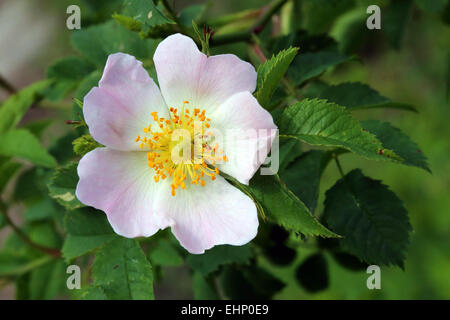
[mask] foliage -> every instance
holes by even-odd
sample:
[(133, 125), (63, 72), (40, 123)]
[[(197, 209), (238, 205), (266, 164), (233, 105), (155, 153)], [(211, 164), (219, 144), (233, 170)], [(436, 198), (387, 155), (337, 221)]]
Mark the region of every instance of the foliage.
[[(209, 17), (210, 4), (197, 4), (175, 11), (166, 1), (120, 0), (93, 4), (83, 29), (71, 32), (71, 44), (75, 53), (48, 63), (46, 79), (32, 84), (9, 96), (0, 106), (0, 230), (13, 224), (9, 217), (11, 206), (23, 204), (23, 224), (16, 226), (0, 250), (0, 278), (15, 282), (17, 299), (52, 299), (60, 296), (87, 299), (155, 299), (154, 287), (165, 281), (177, 282), (166, 275), (173, 270), (188, 270), (192, 284), (191, 296), (197, 299), (267, 299), (277, 297), (290, 283), (277, 272), (280, 267), (297, 280), (296, 286), (312, 294), (325, 290), (333, 281), (332, 262), (344, 270), (361, 271), (369, 264), (404, 268), (412, 235), (412, 227), (406, 207), (391, 187), (362, 173), (361, 164), (374, 160), (381, 167), (404, 165), (423, 169), (421, 173), (431, 172), (426, 156), (405, 130), (400, 130), (385, 118), (401, 112), (403, 117), (419, 116), (420, 107), (389, 98), (389, 94), (350, 77), (337, 82), (329, 81), (331, 73), (359, 62), (359, 55), (364, 55), (364, 1), (276, 1), (262, 10), (247, 10), (216, 18)], [(225, 178), (254, 201), (259, 211), (260, 228), (257, 238), (245, 246), (217, 246), (200, 255), (189, 255), (168, 232), (161, 231), (149, 238), (127, 239), (116, 234), (110, 225), (105, 214), (80, 202), (75, 193), (78, 180), (77, 167), (80, 158), (101, 145), (92, 138), (83, 119), (83, 98), (99, 81), (108, 55), (119, 51), (135, 55), (157, 82), (152, 58), (158, 43), (165, 37), (178, 31), (191, 36), (205, 53), (233, 53), (253, 62), (257, 71), (257, 87), (254, 95), (260, 104), (271, 113), (279, 130), (280, 148), (280, 168), (271, 175), (255, 174), (247, 186), (224, 174)], [(443, 15), (446, 6), (439, 1), (391, 0), (380, 4), (385, 11), (383, 37), (375, 39), (384, 45), (381, 50), (399, 49), (412, 11)], [(42, 104), (59, 105), (70, 118), (66, 132), (48, 138), (45, 134), (57, 116), (27, 123), (27, 111)], [(65, 285), (67, 263), (77, 263), (86, 273), (82, 280), (82, 290), (69, 293)], [(367, 110), (386, 112), (383, 121), (364, 118)], [(332, 183), (323, 183), (326, 170), (335, 172)], [(303, 245), (314, 248), (297, 261)], [(271, 18), (280, 11), (281, 26)], [(345, 162), (351, 153), (360, 162)], [(357, 167), (345, 173), (342, 164)]]

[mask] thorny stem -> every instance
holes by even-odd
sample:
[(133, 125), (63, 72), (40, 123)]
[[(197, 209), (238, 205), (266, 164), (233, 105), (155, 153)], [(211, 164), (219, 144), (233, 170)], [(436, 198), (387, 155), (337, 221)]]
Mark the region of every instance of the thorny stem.
[(10, 218), (7, 212), (7, 207), (4, 202), (0, 201), (0, 210), (1, 212), (4, 216), (6, 222), (17, 234), (23, 241), (32, 247), (47, 254), (51, 255), (57, 258), (58, 258), (62, 255), (61, 254), (60, 250), (46, 247), (34, 242), (17, 226), (14, 223)]

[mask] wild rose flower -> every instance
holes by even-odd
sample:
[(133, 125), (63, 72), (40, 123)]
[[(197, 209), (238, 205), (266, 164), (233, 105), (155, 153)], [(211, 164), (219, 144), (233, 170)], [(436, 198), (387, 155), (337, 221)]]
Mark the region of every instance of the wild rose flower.
[[(251, 199), (220, 176), (221, 170), (247, 185), (265, 158), (274, 137), (276, 127), (270, 114), (260, 106), (251, 93), (255, 90), (257, 75), (252, 65), (231, 54), (220, 55), (208, 57), (199, 51), (192, 39), (176, 33), (160, 43), (154, 55), (154, 60), (160, 89), (149, 76), (142, 64), (130, 55), (119, 53), (109, 55), (99, 86), (92, 89), (84, 98), (84, 116), (92, 137), (107, 147), (94, 149), (82, 158), (78, 167), (79, 182), (76, 191), (77, 198), (85, 204), (104, 211), (115, 232), (125, 237), (151, 236), (161, 229), (169, 227), (182, 246), (192, 253), (202, 253), (207, 249), (219, 244), (244, 245), (256, 236), (258, 227), (257, 209)], [(232, 129), (242, 132), (250, 130), (258, 131), (258, 136), (234, 135), (234, 139), (247, 144), (225, 143), (229, 138), (226, 134), (221, 146), (211, 135), (212, 128), (224, 133)], [(199, 146), (192, 137), (181, 142), (174, 134), (180, 130), (190, 133), (191, 137), (202, 136)], [(174, 161), (173, 155), (189, 154), (188, 161)], [(256, 155), (262, 151), (263, 157)]]

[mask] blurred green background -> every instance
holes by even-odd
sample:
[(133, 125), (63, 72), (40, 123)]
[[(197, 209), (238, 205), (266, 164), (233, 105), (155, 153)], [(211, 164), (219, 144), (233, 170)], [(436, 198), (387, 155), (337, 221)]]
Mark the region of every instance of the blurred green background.
[[(343, 155), (341, 162), (346, 173), (356, 167), (361, 167), (366, 174), (387, 184), (404, 201), (414, 229), (404, 271), (395, 267), (381, 267), (382, 290), (368, 290), (366, 286), (367, 275), (364, 271), (352, 272), (341, 267), (329, 256), (330, 285), (327, 290), (314, 294), (305, 291), (296, 283), (294, 269), (300, 262), (317, 249), (299, 245), (295, 240), (291, 244), (298, 247), (297, 261), (289, 267), (276, 267), (263, 260), (263, 264), (288, 284), (275, 298), (288, 299), (450, 299), (450, 158), (450, 108), (448, 94), (450, 64), (450, 27), (442, 21), (440, 9), (447, 1), (415, 1), (406, 26), (401, 47), (396, 49), (382, 36), (373, 37), (370, 30), (365, 30), (362, 36), (366, 40), (357, 51), (362, 60), (348, 63), (326, 73), (323, 79), (333, 84), (350, 81), (359, 81), (368, 84), (379, 92), (395, 101), (409, 103), (415, 106), (419, 113), (380, 109), (367, 111), (358, 111), (354, 114), (361, 119), (380, 119), (389, 121), (411, 137), (420, 147), (429, 160), (432, 174), (419, 169), (387, 163), (370, 162), (349, 154)], [(67, 5), (78, 2), (69, 0), (1, 0), (0, 5), (0, 74), (16, 88), (20, 88), (45, 77), (45, 68), (57, 58), (73, 53), (70, 43), (71, 31), (65, 27)], [(24, 121), (41, 118), (51, 118), (58, 119), (46, 133), (44, 141), (48, 144), (68, 130), (62, 121), (70, 118), (70, 100), (62, 103), (32, 110)], [(189, 273), (173, 268), (165, 272), (169, 279), (157, 285), (156, 290), (158, 298), (192, 298)], [(339, 27), (352, 13), (330, 11), (328, 20), (316, 22), (313, 16), (308, 16), (302, 21), (294, 22), (314, 33), (328, 31), (339, 38)], [(211, 1), (206, 16), (211, 17), (262, 6), (269, 1), (253, 0), (249, 1), (234, 0), (230, 1)], [(109, 18), (121, 1), (111, 0), (106, 7), (99, 4), (104, 1), (91, 1), (89, 17), (98, 20)], [(325, 171), (321, 185), (321, 196), (319, 203), (323, 202), (323, 193), (332, 186), (340, 176), (332, 162)], [(220, 48), (219, 51), (235, 50), (245, 58), (246, 52), (244, 43)], [(0, 289), (0, 299), (14, 298), (14, 287), (9, 285)], [(177, 11), (190, 4), (204, 1), (171, 1)], [(11, 231), (6, 229), (0, 232), (0, 244)], [(23, 208), (19, 207), (14, 209), (18, 223)], [(364, 5), (378, 1), (356, 1), (361, 5), (360, 10), (364, 10)], [(0, 101), (7, 97), (7, 92), (0, 90)], [(105, 10), (97, 12), (97, 6)], [(319, 4), (327, 0), (316, 0)]]

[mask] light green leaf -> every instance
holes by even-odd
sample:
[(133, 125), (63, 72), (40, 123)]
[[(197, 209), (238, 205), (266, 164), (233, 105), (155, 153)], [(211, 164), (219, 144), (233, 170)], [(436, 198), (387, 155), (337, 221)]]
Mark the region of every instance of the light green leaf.
[(402, 267), (409, 241), (409, 235), (411, 228), (407, 212), (399, 198), (379, 181), (365, 176), (357, 169), (350, 172), (336, 183), (331, 189), (326, 192), (324, 215), (329, 226), (336, 232), (344, 236), (340, 241), (343, 249), (355, 255), (366, 262), (381, 265), (397, 265)]
[(329, 103), (325, 100), (313, 99), (306, 99), (286, 108), (283, 113), (279, 123), (280, 137), (285, 137), (297, 139), (311, 145), (343, 148), (369, 159), (376, 160), (389, 160), (397, 162), (403, 160), (392, 151), (384, 148), (374, 135), (364, 130), (356, 119), (353, 118), (349, 111), (343, 107), (333, 103)]
[(380, 140), (384, 147), (392, 150), (403, 159), (402, 163), (406, 165), (415, 166), (423, 169), (431, 173), (431, 171), (429, 167), (425, 156), (415, 142), (414, 142), (405, 134), (399, 129), (393, 126), (389, 123), (376, 120), (368, 120), (362, 122), (362, 126), (368, 131), (374, 134)]
[(319, 98), (326, 99), (330, 102), (332, 102), (348, 108), (352, 110), (357, 109), (385, 108), (400, 109), (417, 112), (415, 108), (409, 104), (397, 103), (381, 95), (376, 91), (367, 85), (357, 82), (345, 83), (333, 86), (329, 86), (319, 93)]
[(241, 264), (248, 264), (253, 255), (253, 251), (249, 245), (243, 246), (238, 246), (223, 245), (219, 246), (216, 246), (201, 255), (189, 255), (186, 260), (187, 264), (194, 270), (201, 273), (201, 274), (206, 275), (218, 269), (222, 265), (234, 263)]
[(146, 299), (154, 299), (153, 288), (153, 277), (151, 265), (136, 240), (122, 238), (118, 238), (109, 242), (99, 250), (94, 261), (93, 268), (93, 273), (94, 285), (102, 287), (106, 295), (110, 299), (135, 299), (139, 300)]
[(0, 134), (14, 128), (19, 122), (25, 113), (32, 104), (35, 103), (41, 99), (43, 90), (50, 86), (52, 82), (51, 80), (46, 80), (42, 81), (36, 82), (29, 86), (23, 89), (17, 93), (11, 96), (5, 101), (1, 104), (0, 109)]
[(277, 55), (268, 60), (258, 68), (257, 85), (258, 89), (255, 94), (258, 101), (263, 107), (267, 107), (273, 94), (283, 77), (292, 61), (295, 57), (298, 51), (298, 48), (294, 48), (290, 48), (285, 50), (280, 51)]
[(23, 158), (28, 160), (37, 165), (47, 167), (53, 167), (57, 165), (56, 161), (39, 142), (39, 140), (28, 131), (24, 129), (14, 129), (0, 135), (0, 155)]
[(302, 84), (306, 81), (320, 75), (329, 68), (354, 59), (353, 57), (344, 55), (335, 51), (321, 51), (317, 52), (313, 52), (299, 53), (290, 66), (287, 73), (288, 76), (293, 82), (297, 86)]
[(85, 208), (67, 212), (64, 219), (64, 224), (67, 234), (62, 250), (63, 257), (68, 261), (92, 251), (117, 237), (111, 227), (104, 213), (100, 211), (90, 208)]
[(261, 175), (258, 171), (252, 179), (249, 186), (241, 184), (229, 177), (226, 177), (230, 182), (252, 198), (261, 214), (290, 230), (301, 233), (305, 235), (309, 235), (327, 237), (340, 237), (329, 230), (320, 223), (311, 213), (304, 203), (293, 194), (280, 180), (279, 175)]
[(80, 208), (85, 206), (76, 198), (75, 191), (79, 179), (77, 172), (77, 163), (71, 162), (65, 166), (56, 169), (48, 185), (49, 192), (50, 196), (56, 200), (60, 204), (66, 208), (70, 210)]
[(96, 141), (95, 141), (89, 133), (78, 138), (73, 141), (73, 147), (74, 153), (80, 156), (84, 156), (87, 153), (97, 148), (97, 147), (101, 147), (103, 146)]

